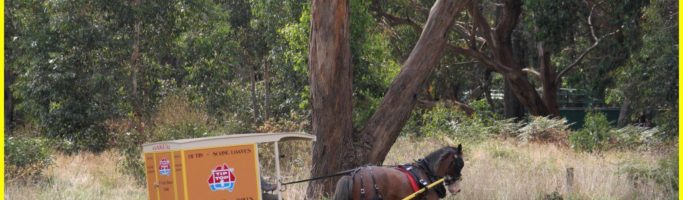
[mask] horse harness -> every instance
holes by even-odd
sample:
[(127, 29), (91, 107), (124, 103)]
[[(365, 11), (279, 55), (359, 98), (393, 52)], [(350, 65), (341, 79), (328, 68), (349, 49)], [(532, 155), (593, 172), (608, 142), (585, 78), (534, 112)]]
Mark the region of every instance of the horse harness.
[[(426, 164), (424, 160), (420, 159), (414, 164), (408, 164), (396, 166), (396, 169), (402, 172), (409, 180), (409, 181), (414, 193), (421, 189), (427, 187), (431, 183), (439, 179), (429, 168)], [(443, 184), (439, 184), (437, 187), (432, 188), (437, 194), (439, 198), (444, 198), (446, 195), (446, 190)], [(419, 176), (418, 168), (422, 170), (427, 177), (427, 180)]]
[[(371, 199), (374, 200), (383, 200), (383, 198), (380, 192), (380, 188), (377, 186), (375, 178), (373, 173), (372, 172), (372, 167), (368, 166), (370, 175), (372, 180), (372, 185), (374, 190), (375, 196)], [(366, 200), (366, 195), (365, 186), (363, 180), (363, 175), (359, 173), (360, 177), (360, 196), (362, 200)], [(357, 173), (359, 171), (363, 168), (361, 167), (362, 168), (358, 168), (353, 172), (352, 173), (352, 180), (354, 180)]]
[[(439, 179), (430, 169), (427, 164), (425, 160), (421, 159), (416, 162), (402, 165), (394, 166), (394, 168), (402, 172), (409, 180), (410, 185), (414, 192), (416, 192), (423, 188), (427, 187), (431, 183)], [(366, 167), (360, 167), (351, 172), (353, 181), (355, 180), (355, 176), (358, 175), (360, 176), (360, 196), (362, 200), (366, 200), (366, 194), (365, 185), (363, 179), (363, 174), (357, 172)], [(379, 187), (376, 183), (375, 175), (372, 172), (372, 166), (367, 166), (372, 182), (372, 186), (375, 194), (372, 200), (383, 200)], [(439, 198), (444, 198), (446, 195), (446, 189), (442, 183), (437, 186), (430, 189), (434, 190), (436, 192)], [(419, 175), (421, 171), (425, 173), (427, 179), (423, 178)], [(448, 185), (452, 182), (454, 182), (449, 179), (446, 183)]]

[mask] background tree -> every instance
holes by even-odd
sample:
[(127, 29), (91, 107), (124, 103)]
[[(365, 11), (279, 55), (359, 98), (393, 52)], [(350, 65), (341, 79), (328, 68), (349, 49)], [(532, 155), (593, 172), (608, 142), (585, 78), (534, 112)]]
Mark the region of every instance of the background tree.
[[(395, 141), (408, 118), (417, 101), (417, 93), (441, 57), (446, 44), (447, 34), (454, 21), (454, 17), (465, 4), (447, 0), (435, 2), (422, 34), (411, 54), (394, 80), (379, 107), (360, 132), (354, 135), (351, 122), (351, 94), (350, 53), (348, 49), (348, 6), (348, 1), (331, 2), (313, 1), (311, 16), (312, 25), (309, 58), (313, 112), (312, 131), (320, 140), (315, 143), (314, 148), (312, 177), (333, 173), (340, 168), (349, 169), (365, 163), (382, 163), (391, 146)], [(321, 192), (330, 193), (334, 187), (334, 178), (310, 183), (308, 191), (309, 198), (318, 198)]]

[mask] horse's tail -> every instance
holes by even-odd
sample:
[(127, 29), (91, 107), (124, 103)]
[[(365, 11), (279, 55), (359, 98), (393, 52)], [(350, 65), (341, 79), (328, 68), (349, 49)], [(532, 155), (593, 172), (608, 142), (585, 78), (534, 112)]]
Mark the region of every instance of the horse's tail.
[(353, 188), (353, 179), (349, 176), (343, 176), (337, 183), (336, 187), (335, 192), (334, 200), (350, 200)]

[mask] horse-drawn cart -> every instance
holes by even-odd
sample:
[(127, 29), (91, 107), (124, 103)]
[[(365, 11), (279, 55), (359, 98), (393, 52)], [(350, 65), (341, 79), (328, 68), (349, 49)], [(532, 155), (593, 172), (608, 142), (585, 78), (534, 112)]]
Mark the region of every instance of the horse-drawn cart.
[[(222, 136), (157, 142), (143, 144), (143, 153), (149, 200), (155, 200), (222, 199), (255, 200), (262, 199), (260, 169), (257, 144), (274, 142), (276, 178), (279, 189), (280, 183), (279, 149), (278, 142), (289, 140), (306, 140), (315, 141), (315, 136), (303, 133), (255, 133), (251, 134), (238, 134)], [(280, 199), (280, 191), (275, 192)]]

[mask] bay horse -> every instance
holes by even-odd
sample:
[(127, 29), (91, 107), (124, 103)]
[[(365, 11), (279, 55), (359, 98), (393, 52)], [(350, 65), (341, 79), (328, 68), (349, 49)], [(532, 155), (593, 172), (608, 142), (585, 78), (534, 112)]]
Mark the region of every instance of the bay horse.
[(335, 193), (335, 200), (366, 200), (401, 199), (425, 187), (431, 183), (445, 177), (444, 184), (440, 184), (435, 187), (420, 194), (414, 199), (419, 199), (432, 200), (446, 197), (446, 187), (448, 192), (454, 195), (460, 191), (461, 171), (464, 165), (462, 146), (458, 145), (456, 148), (448, 146), (437, 150), (429, 154), (425, 157), (415, 162), (404, 165), (394, 166), (368, 166), (356, 168), (353, 172), (342, 177), (337, 183)]

